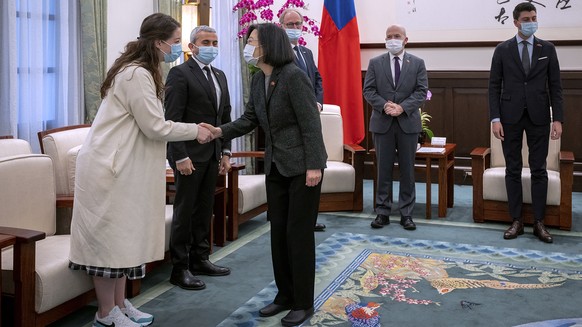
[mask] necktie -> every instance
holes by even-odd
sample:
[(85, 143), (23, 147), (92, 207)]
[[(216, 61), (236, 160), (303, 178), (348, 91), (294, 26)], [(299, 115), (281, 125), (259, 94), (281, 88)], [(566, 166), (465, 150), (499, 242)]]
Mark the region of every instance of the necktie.
[(209, 84), (210, 89), (212, 94), (212, 97), (214, 105), (217, 105), (217, 94), (214, 82), (212, 78), (211, 72), (209, 66), (205, 66), (203, 69), (205, 70), (207, 79)]
[(399, 80), (400, 74), (400, 68), (399, 57), (395, 56), (397, 57), (394, 57), (395, 63), (394, 61), (395, 73), (395, 80), (394, 82), (395, 86), (397, 85)]
[(522, 55), (522, 64), (526, 75), (529, 73), (530, 69), (530, 62), (528, 46), (527, 40), (526, 42), (525, 40), (521, 42), (523, 44)]
[(299, 51), (299, 47), (297, 46), (293, 46), (294, 50), (296, 53), (297, 60), (297, 64), (306, 74), (307, 72), (307, 68), (305, 63)]

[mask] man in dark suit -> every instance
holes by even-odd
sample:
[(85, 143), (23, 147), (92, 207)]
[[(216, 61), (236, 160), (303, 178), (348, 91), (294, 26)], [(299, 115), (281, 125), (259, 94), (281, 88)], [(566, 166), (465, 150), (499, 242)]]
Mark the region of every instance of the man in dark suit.
[(556, 139), (560, 138), (562, 132), (563, 112), (563, 105), (559, 63), (554, 45), (533, 35), (537, 29), (537, 15), (535, 6), (529, 2), (524, 2), (517, 5), (513, 11), (514, 23), (518, 30), (516, 36), (498, 45), (495, 50), (491, 66), (489, 86), (489, 101), (492, 130), (496, 138), (501, 139), (506, 165), (506, 175), (505, 179), (508, 198), (509, 212), (514, 221), (511, 226), (504, 234), (504, 239), (512, 239), (524, 233), (522, 217), (522, 205), (523, 201), (521, 176), (522, 168), (522, 158), (521, 153), (524, 130), (529, 150), (529, 165), (531, 172), (531, 181), (532, 207), (534, 215), (534, 235), (544, 242), (551, 243), (553, 239), (543, 224), (546, 204), (548, 181), (546, 166), (546, 159), (548, 154), (549, 138)]
[(391, 25), (386, 32), (386, 46), (388, 53), (372, 58), (369, 64), (364, 83), (364, 97), (373, 108), (369, 129), (373, 134), (373, 138), (377, 159), (377, 177), (378, 183), (375, 209), (377, 216), (371, 224), (372, 228), (380, 228), (390, 223), (389, 216), (393, 211), (393, 186), (392, 177), (394, 161), (398, 160), (400, 175), (400, 181), (398, 207), (400, 214), (400, 224), (407, 230), (413, 230), (417, 228), (411, 217), (416, 199), (415, 190), (414, 164), (418, 140), (418, 135), (421, 131), (421, 123), (419, 109), (425, 100), (428, 89), (428, 82), (426, 68), (423, 60), (406, 52), (404, 48), (408, 41), (405, 28), (399, 25)]
[[(209, 261), (210, 244), (209, 237), (215, 190), (218, 174), (225, 174), (230, 168), (230, 143), (217, 140), (204, 144), (194, 141), (168, 143), (167, 159), (174, 170), (176, 191), (170, 241), (170, 250), (173, 267), (170, 282), (184, 289), (196, 290), (205, 288), (205, 283), (194, 275), (224, 276), (230, 273), (230, 269), (215, 265)], [(177, 122), (221, 124), (231, 121), (230, 113), (231, 109), (226, 77), (222, 71), (209, 65), (218, 53), (218, 41), (216, 30), (207, 26), (199, 26), (192, 31), (189, 45), (193, 56), (186, 62), (171, 69), (167, 77), (165, 101), (166, 119)]]
[[(290, 8), (283, 11), (280, 16), (279, 20), (286, 32), (288, 36), (295, 55), (295, 64), (305, 72), (309, 78), (313, 87), (317, 101), (318, 108), (321, 112), (323, 101), (323, 94), (322, 79), (314, 60), (313, 54), (311, 50), (298, 44), (299, 39), (303, 31), (303, 17), (299, 11), (292, 8)], [(319, 223), (316, 222), (314, 229), (316, 231), (324, 231), (326, 227), (325, 224)]]

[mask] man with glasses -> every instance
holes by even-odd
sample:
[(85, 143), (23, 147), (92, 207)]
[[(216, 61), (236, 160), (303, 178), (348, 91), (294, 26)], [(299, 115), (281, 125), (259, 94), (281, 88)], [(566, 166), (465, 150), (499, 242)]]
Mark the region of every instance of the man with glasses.
[[(323, 109), (323, 92), (322, 79), (315, 63), (312, 51), (305, 47), (298, 44), (299, 39), (303, 32), (303, 17), (300, 12), (295, 9), (289, 8), (282, 12), (279, 19), (281, 24), (288, 36), (295, 55), (295, 64), (303, 70), (308, 76), (312, 84), (317, 101), (317, 104), (320, 111)], [(325, 224), (319, 223), (316, 222), (314, 229), (316, 231), (324, 231), (326, 227)]]

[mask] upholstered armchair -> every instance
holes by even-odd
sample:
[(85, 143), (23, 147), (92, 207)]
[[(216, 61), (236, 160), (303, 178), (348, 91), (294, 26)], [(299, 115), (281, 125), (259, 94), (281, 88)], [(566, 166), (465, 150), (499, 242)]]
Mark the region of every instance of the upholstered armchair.
[[(227, 216), (226, 233), (227, 240), (232, 241), (238, 239), (238, 226), (267, 210), (267, 204), (265, 180), (265, 174), (248, 174), (244, 175), (239, 173), (245, 168), (245, 164), (233, 164), (231, 170), (227, 176), (227, 201), (226, 212)], [(233, 158), (263, 158), (265, 154), (261, 151), (249, 152), (233, 152)]]
[[(475, 222), (483, 222), (487, 220), (511, 222), (513, 218), (508, 214), (507, 195), (505, 184), (505, 162), (501, 142), (491, 133), (490, 140), (491, 148), (477, 147), (471, 152), (472, 164), (473, 194), (473, 218)], [(563, 230), (570, 230), (572, 223), (572, 191), (574, 154), (569, 151), (560, 151), (560, 140), (550, 140), (547, 162), (548, 178), (548, 189), (546, 213), (544, 220), (545, 225), (557, 227)], [(522, 148), (522, 158), (524, 166), (522, 174), (523, 199), (524, 203), (522, 216), (525, 223), (533, 223), (533, 214), (531, 208), (531, 180), (528, 165), (528, 149), (524, 134), (524, 140)]]
[(89, 275), (68, 268), (70, 243), (69, 235), (56, 235), (56, 184), (52, 160), (48, 155), (28, 154), (0, 157), (0, 223), (0, 234), (12, 235), (16, 237), (15, 246), (2, 250), (2, 291), (14, 297), (14, 326), (45, 326), (63, 317), (84, 306), (94, 298), (93, 285)]
[(57, 203), (57, 207), (68, 208), (72, 208), (73, 204), (73, 199), (76, 161), (78, 153), (90, 129), (90, 125), (74, 125), (38, 132), (38, 137), (40, 145), (41, 153), (49, 155), (53, 160), (56, 181)]
[(327, 163), (322, 182), (321, 198), (319, 211), (363, 211), (363, 179), (364, 159), (365, 149), (357, 144), (343, 144), (343, 124), (340, 107), (335, 105), (324, 104), (322, 112), (320, 114), (324, 141), (328, 157)]
[(31, 154), (32, 150), (30, 145), (27, 141), (20, 139), (14, 139), (13, 136), (0, 136), (0, 158), (9, 156), (27, 154)]

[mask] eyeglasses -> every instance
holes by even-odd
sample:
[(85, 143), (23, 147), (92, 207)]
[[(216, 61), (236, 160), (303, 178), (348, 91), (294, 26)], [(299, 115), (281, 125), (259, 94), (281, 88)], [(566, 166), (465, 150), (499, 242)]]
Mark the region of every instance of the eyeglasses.
[(285, 24), (286, 27), (289, 28), (298, 27), (296, 28), (302, 27), (303, 23), (302, 21), (297, 21), (299, 22), (290, 22)]

